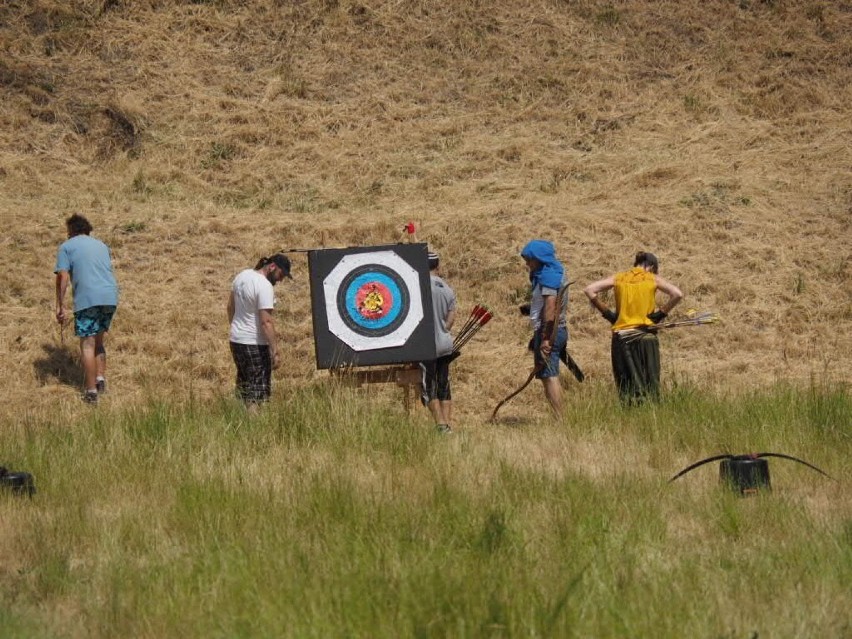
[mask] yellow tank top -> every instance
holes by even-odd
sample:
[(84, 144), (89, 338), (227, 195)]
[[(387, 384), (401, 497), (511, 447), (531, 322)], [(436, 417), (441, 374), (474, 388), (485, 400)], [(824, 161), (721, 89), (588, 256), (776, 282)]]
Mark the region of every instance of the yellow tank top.
[(616, 274), (614, 291), (618, 316), (617, 320), (613, 326), (614, 331), (630, 328), (653, 325), (652, 321), (646, 316), (655, 310), (656, 281), (654, 274), (641, 267), (635, 267), (630, 270)]

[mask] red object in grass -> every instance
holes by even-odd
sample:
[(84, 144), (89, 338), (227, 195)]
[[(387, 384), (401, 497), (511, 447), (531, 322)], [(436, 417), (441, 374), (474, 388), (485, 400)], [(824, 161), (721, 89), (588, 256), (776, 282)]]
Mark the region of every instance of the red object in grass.
[(413, 235), (415, 232), (415, 226), (413, 222), (409, 221), (402, 229), (410, 235)]

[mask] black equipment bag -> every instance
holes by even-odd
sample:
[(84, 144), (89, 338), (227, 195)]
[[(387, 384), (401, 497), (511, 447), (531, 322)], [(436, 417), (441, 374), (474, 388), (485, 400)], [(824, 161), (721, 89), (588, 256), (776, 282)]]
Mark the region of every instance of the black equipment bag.
[(12, 494), (32, 497), (36, 491), (32, 475), (26, 472), (10, 472), (7, 468), (0, 466), (0, 490), (9, 490)]

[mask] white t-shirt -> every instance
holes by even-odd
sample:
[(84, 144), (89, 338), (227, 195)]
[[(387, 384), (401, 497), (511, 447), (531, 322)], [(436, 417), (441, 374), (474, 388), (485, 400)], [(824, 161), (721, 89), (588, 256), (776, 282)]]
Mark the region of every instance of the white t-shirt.
[(233, 281), (232, 288), (234, 299), (234, 316), (230, 326), (230, 341), (234, 343), (264, 345), (269, 344), (261, 329), (260, 310), (272, 310), (274, 306), (274, 296), (273, 287), (266, 277), (252, 269), (246, 269), (238, 274)]

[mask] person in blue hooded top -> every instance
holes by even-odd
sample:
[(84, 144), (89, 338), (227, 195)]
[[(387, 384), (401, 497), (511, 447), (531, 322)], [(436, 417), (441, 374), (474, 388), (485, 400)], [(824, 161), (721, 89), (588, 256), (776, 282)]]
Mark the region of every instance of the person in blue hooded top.
[(536, 239), (527, 243), (520, 253), (529, 270), (531, 286), (530, 319), (534, 332), (533, 345), (535, 376), (542, 381), (545, 394), (554, 413), (561, 414), (562, 400), (561, 386), (559, 382), (559, 354), (566, 346), (568, 338), (567, 323), (566, 319), (568, 298), (567, 294), (563, 294), (558, 309), (557, 304), (560, 290), (568, 283), (561, 262), (557, 259), (555, 249), (550, 241)]

